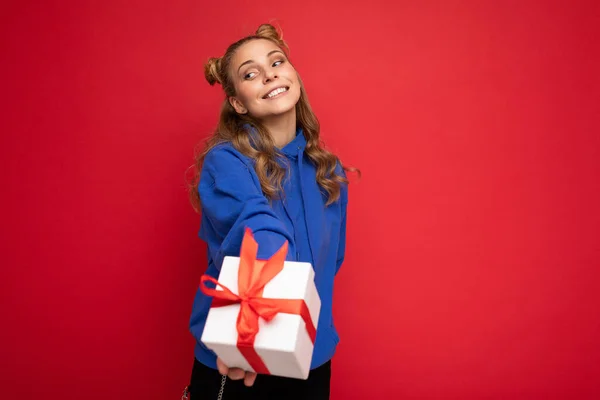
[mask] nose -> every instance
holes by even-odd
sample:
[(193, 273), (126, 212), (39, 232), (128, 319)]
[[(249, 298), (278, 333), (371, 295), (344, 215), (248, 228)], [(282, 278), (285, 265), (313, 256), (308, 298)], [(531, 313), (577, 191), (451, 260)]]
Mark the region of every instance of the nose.
[(273, 69), (267, 69), (266, 71), (265, 69), (264, 79), (264, 83), (267, 83), (273, 81), (273, 80), (278, 78), (278, 77), (275, 70)]

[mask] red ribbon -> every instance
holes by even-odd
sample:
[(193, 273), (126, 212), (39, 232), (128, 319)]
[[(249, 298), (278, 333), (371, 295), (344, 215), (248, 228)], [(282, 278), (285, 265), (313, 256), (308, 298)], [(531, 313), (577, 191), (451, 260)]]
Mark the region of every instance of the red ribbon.
[[(258, 245), (249, 229), (246, 229), (241, 247), (240, 260), (238, 276), (238, 296), (211, 276), (205, 275), (201, 277), (200, 288), (205, 295), (213, 297), (211, 307), (222, 307), (237, 304), (241, 305), (236, 324), (238, 335), (237, 347), (256, 373), (266, 374), (270, 373), (263, 361), (254, 348), (255, 339), (259, 329), (259, 316), (270, 322), (279, 313), (297, 314), (301, 316), (305, 323), (307, 332), (314, 345), (316, 334), (316, 330), (312, 321), (308, 307), (303, 299), (278, 299), (264, 298), (262, 293), (265, 285), (275, 277), (283, 269), (288, 247), (287, 241), (268, 261), (256, 260)], [(204, 285), (207, 280), (224, 289), (222, 290), (210, 289)]]

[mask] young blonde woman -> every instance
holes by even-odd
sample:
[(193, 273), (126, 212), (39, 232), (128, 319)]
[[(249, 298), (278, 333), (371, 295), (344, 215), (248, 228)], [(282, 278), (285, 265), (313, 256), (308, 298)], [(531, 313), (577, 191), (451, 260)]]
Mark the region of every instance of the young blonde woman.
[(229, 46), (223, 57), (210, 59), (205, 67), (205, 77), (211, 85), (220, 84), (225, 94), (219, 124), (196, 163), (196, 176), (191, 193), (193, 203), (201, 214), (200, 238), (208, 245), (208, 275), (217, 278), (223, 258), (228, 255), (238, 256), (245, 229), (250, 227), (259, 246), (258, 259), (268, 259), (287, 241), (289, 245), (287, 260), (312, 263), (315, 271), (315, 281), (322, 303), (310, 373), (307, 380), (261, 375), (227, 366), (200, 342), (211, 299), (198, 290), (194, 302), (189, 328), (197, 341), (189, 391), (190, 399), (329, 399), (332, 358), (339, 340), (332, 316), (332, 298), (334, 278), (344, 260), (348, 182), (340, 160), (321, 146), (319, 123), (310, 106), (302, 81), (287, 55), (287, 46), (275, 28), (269, 24), (260, 26), (254, 35), (243, 38)]

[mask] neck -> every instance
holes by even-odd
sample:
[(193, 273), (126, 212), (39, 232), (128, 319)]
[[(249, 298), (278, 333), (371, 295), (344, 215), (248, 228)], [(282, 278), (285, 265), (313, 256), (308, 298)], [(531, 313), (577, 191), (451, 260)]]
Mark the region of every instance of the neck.
[(275, 146), (281, 149), (295, 138), (296, 134), (296, 113), (295, 108), (286, 114), (262, 120), (261, 122), (268, 131), (275, 142)]

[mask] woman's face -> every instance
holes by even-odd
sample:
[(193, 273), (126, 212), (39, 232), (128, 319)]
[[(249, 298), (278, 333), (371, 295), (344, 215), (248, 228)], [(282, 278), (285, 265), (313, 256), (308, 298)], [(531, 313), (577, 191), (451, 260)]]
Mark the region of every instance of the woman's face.
[(237, 49), (232, 60), (230, 72), (237, 96), (230, 97), (229, 101), (238, 113), (243, 114), (248, 113), (258, 120), (262, 120), (295, 112), (295, 106), (300, 97), (300, 84), (297, 73), (283, 52), (275, 43), (265, 39), (258, 39), (247, 42)]

